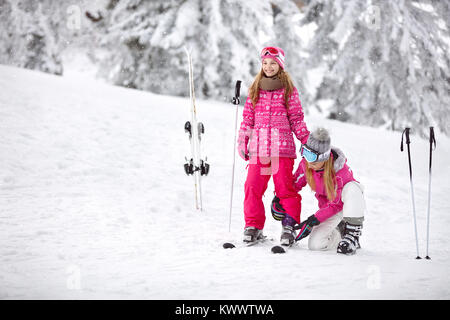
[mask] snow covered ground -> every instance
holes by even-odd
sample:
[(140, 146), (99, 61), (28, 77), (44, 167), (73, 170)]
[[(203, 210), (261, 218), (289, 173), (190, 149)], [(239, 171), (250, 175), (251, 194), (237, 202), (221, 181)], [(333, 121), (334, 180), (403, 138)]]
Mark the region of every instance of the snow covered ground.
[[(235, 109), (229, 104), (198, 100), (199, 120), (206, 124), (202, 150), (211, 164), (210, 175), (203, 180), (204, 212), (194, 210), (192, 177), (186, 176), (182, 166), (190, 148), (183, 127), (189, 116), (189, 99), (164, 96), (116, 87), (85, 79), (59, 77), (0, 65), (0, 299), (7, 299), (347, 299), (450, 299), (450, 214), (449, 193), (450, 163), (446, 157), (450, 151), (449, 139), (437, 133), (437, 147), (434, 157), (433, 169), (430, 253), (432, 260), (415, 260), (415, 243), (406, 152), (399, 152), (401, 133), (327, 120), (315, 115), (305, 117), (309, 128), (323, 124), (331, 130), (333, 143), (345, 152), (356, 177), (365, 185), (368, 210), (361, 239), (362, 249), (354, 256), (344, 256), (331, 252), (311, 252), (304, 241), (284, 255), (270, 254), (270, 243), (248, 248), (225, 250), (220, 246), (227, 241), (240, 241), (243, 227), (242, 205), (246, 163), (237, 158), (234, 205), (230, 233), (228, 227)], [(412, 136), (413, 170), (421, 256), (425, 254), (426, 214), (428, 177), (428, 141)], [(309, 189), (303, 189), (303, 219), (316, 211), (316, 201)], [(280, 225), (267, 213), (265, 233), (276, 240), (280, 234)], [(271, 181), (264, 200), (268, 208), (274, 190)]]

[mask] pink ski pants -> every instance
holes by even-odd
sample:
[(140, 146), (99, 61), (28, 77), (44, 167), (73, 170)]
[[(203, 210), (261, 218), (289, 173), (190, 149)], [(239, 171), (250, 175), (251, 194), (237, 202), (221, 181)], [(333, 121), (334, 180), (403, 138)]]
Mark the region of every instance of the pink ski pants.
[(245, 184), (245, 194), (244, 205), (245, 227), (253, 226), (259, 229), (263, 229), (265, 222), (265, 210), (262, 198), (267, 188), (271, 176), (273, 176), (275, 190), (275, 194), (280, 198), (280, 203), (289, 215), (298, 223), (300, 222), (301, 204), (301, 197), (296, 191), (294, 187), (293, 168), (295, 159), (284, 157), (258, 157), (254, 156), (249, 161), (247, 178)]

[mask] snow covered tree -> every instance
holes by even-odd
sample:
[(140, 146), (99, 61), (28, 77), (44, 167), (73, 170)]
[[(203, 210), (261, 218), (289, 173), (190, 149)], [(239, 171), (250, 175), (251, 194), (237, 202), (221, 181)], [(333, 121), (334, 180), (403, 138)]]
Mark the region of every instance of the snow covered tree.
[[(285, 51), (287, 64), (287, 70), (294, 80), (302, 96), (304, 85), (303, 81), (306, 74), (305, 70), (302, 67), (302, 60), (304, 59), (303, 42), (296, 30), (296, 27), (299, 26), (299, 21), (301, 16), (295, 2), (280, 0), (271, 2), (273, 13), (273, 30), (276, 41), (273, 41), (280, 44), (279, 46)], [(303, 2), (297, 0), (297, 6), (301, 6)]]
[(0, 63), (13, 65), (30, 69), (33, 69), (55, 74), (62, 74), (63, 70), (58, 48), (58, 44), (57, 23), (51, 19), (48, 18), (57, 5), (53, 2), (48, 0), (39, 2), (22, 0), (0, 0)]
[(288, 49), (288, 68), (296, 66), (295, 59), (295, 45), (300, 42), (293, 29), (287, 25), (294, 14), (299, 12), (298, 8), (291, 0), (261, 1), (215, 0), (158, 0), (152, 1), (125, 0), (110, 2), (104, 12), (105, 22), (103, 46), (107, 48), (109, 53), (102, 66), (102, 74), (117, 84), (166, 94), (188, 95), (186, 58), (183, 46), (192, 49), (196, 90), (200, 97), (211, 97), (223, 99), (231, 95), (235, 80), (240, 79), (249, 84), (260, 68), (259, 53), (264, 45), (277, 45)]
[(450, 134), (450, 63), (448, 54), (449, 50), (449, 5), (439, 1), (387, 1), (373, 0), (338, 1), (312, 0), (308, 5), (303, 23), (317, 22), (318, 29), (308, 49), (310, 57), (305, 60), (304, 68), (315, 68), (325, 63), (327, 70), (314, 100), (333, 99), (332, 117), (374, 126), (384, 126), (396, 131), (409, 126), (424, 134), (428, 133), (428, 126), (434, 125), (447, 134)]

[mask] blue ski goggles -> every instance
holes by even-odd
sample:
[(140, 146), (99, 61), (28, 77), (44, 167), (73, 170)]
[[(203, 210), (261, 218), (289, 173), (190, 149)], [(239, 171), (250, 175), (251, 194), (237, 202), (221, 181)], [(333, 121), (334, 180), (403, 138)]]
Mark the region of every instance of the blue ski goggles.
[(316, 151), (307, 147), (306, 145), (302, 145), (301, 149), (301, 153), (302, 157), (306, 159), (306, 161), (311, 162), (316, 162), (319, 156), (319, 153)]
[(306, 161), (311, 162), (324, 161), (328, 159), (330, 154), (331, 150), (328, 151), (322, 154), (310, 148), (306, 145), (302, 145), (301, 150), (301, 154), (303, 158), (305, 158)]

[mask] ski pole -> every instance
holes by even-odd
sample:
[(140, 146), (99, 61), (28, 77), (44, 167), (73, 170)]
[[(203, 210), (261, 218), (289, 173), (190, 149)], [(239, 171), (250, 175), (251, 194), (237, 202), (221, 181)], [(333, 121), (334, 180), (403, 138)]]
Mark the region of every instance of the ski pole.
[(433, 143), (434, 145), (434, 150), (436, 147), (436, 142), (434, 132), (434, 128), (430, 126), (430, 134), (429, 141), (430, 145), (429, 154), (429, 174), (428, 195), (428, 199), (427, 220), (427, 230), (426, 251), (426, 259), (430, 260), (429, 253), (429, 234), (430, 218), (430, 214), (431, 192), (431, 187), (432, 165), (432, 159)]
[(410, 178), (411, 194), (412, 200), (413, 214), (414, 226), (416, 242), (416, 247), (417, 255), (416, 259), (422, 259), (419, 255), (418, 236), (417, 230), (416, 215), (413, 184), (412, 175), (411, 157), (410, 152), (410, 141), (409, 134), (410, 128), (405, 128), (402, 134), (401, 145), (401, 152), (403, 152), (403, 136), (406, 135), (406, 141), (408, 153), (408, 157), (409, 167)]
[(236, 142), (237, 121), (238, 119), (238, 106), (240, 102), (239, 95), (240, 97), (240, 91), (241, 81), (237, 80), (235, 88), (235, 96), (233, 97), (231, 102), (235, 105), (236, 105), (235, 124), (234, 131), (234, 138), (233, 159), (232, 173), (231, 192), (230, 201), (229, 222), (229, 233), (231, 230), (231, 224), (232, 206), (233, 198), (234, 180), (235, 164)]

